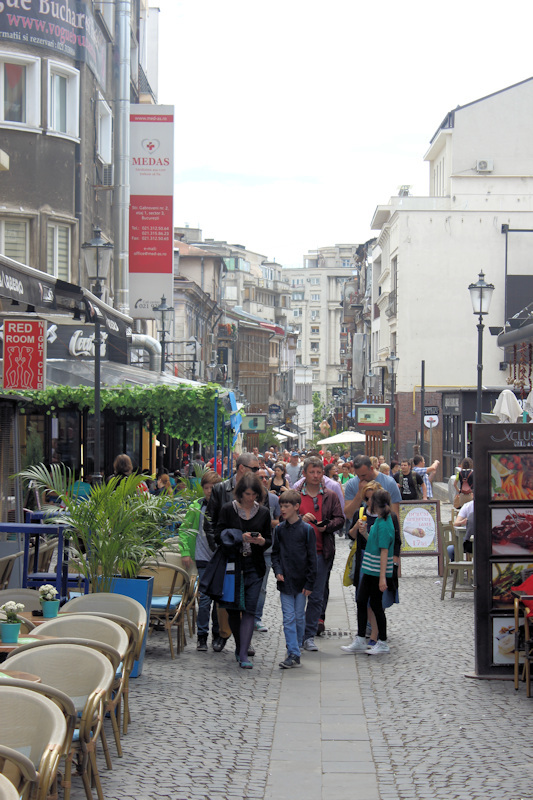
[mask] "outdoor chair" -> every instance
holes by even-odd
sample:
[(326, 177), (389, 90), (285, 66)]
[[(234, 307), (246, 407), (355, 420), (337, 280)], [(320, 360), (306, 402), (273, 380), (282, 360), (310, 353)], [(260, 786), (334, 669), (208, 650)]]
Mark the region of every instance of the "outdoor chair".
[(41, 610), (41, 605), (38, 592), (36, 589), (14, 588), (9, 588), (0, 592), (0, 605), (8, 601), (14, 601), (24, 604), (26, 612), (39, 611)]
[[(115, 727), (113, 723), (113, 716), (115, 712), (115, 708), (120, 702), (120, 694), (116, 687), (120, 680), (120, 668), (122, 660), (118, 651), (113, 647), (103, 642), (80, 638), (66, 638), (58, 638), (36, 639), (32, 641), (27, 641), (14, 650), (8, 657), (31, 649), (49, 646), (55, 644), (71, 644), (91, 648), (99, 652), (109, 660), (115, 672), (115, 681), (112, 694), (106, 701), (105, 713), (109, 712), (115, 736), (115, 742), (118, 741), (117, 750), (119, 757), (123, 756), (120, 744), (120, 740), (115, 733)], [(112, 770), (112, 764), (104, 728), (102, 727), (101, 734), (102, 744), (107, 768)], [(10, 669), (8, 664), (6, 668)]]
[[(123, 664), (124, 677), (122, 695), (124, 711), (122, 718), (122, 732), (126, 736), (128, 724), (131, 720), (129, 705), (129, 680), (135, 661), (139, 656), (142, 643), (140, 631), (144, 634), (146, 627), (146, 611), (137, 601), (133, 600), (142, 610), (143, 622), (140, 630), (135, 622), (117, 614), (93, 610), (100, 605), (93, 602), (91, 610), (82, 611), (83, 605), (78, 603), (73, 606), (68, 603), (62, 608), (61, 617), (69, 615), (69, 609), (73, 608), (70, 613), (100, 617), (110, 620), (120, 626), (127, 633), (129, 640), (128, 649)], [(117, 710), (117, 718), (120, 724), (120, 706)], [(80, 600), (94, 595), (86, 595), (75, 599)], [(117, 604), (118, 609), (125, 610), (123, 606)], [(127, 600), (131, 599), (123, 597)]]
[(141, 574), (153, 575), (154, 579), (153, 595), (150, 610), (150, 633), (156, 624), (163, 623), (168, 636), (171, 656), (174, 660), (174, 649), (172, 641), (172, 628), (176, 626), (177, 636), (177, 650), (179, 654), (186, 643), (184, 626), (186, 605), (188, 600), (190, 588), (190, 579), (188, 573), (183, 568), (164, 561), (148, 562)]
[[(5, 678), (0, 677), (0, 686), (16, 686), (22, 689), (35, 692), (40, 695), (44, 696), (53, 701), (60, 709), (64, 716), (66, 724), (66, 734), (60, 756), (66, 758), (72, 747), (72, 740), (76, 723), (76, 711), (72, 700), (64, 693), (56, 688), (42, 683), (5, 677)], [(57, 798), (57, 777), (54, 777), (53, 786), (49, 793)]]
[[(472, 584), (473, 578), (474, 563), (464, 559), (462, 538), (454, 529), (452, 525), (443, 525), (441, 522), (438, 527), (441, 550), (443, 558), (443, 578), (441, 594), (441, 601), (445, 598), (448, 577), (452, 574), (451, 597), (454, 598), (456, 592), (473, 592), (474, 588)], [(465, 572), (467, 576), (467, 584), (457, 585), (458, 577)], [(449, 557), (447, 549), (449, 545), (454, 545), (454, 560), (452, 561)]]
[[(170, 546), (166, 546), (161, 552), (161, 558), (166, 562), (182, 568), (186, 570), (189, 576), (189, 593), (185, 607), (185, 613), (188, 625), (189, 635), (191, 638), (196, 631), (197, 610), (199, 593), (199, 581), (197, 569), (195, 561), (189, 569), (186, 569), (183, 563), (182, 557), (178, 550), (170, 544)], [(166, 543), (170, 540), (166, 540)]]
[(20, 800), (20, 795), (19, 793), (11, 781), (7, 778), (0, 774), (0, 800)]
[[(67, 724), (64, 714), (57, 704), (42, 694), (6, 683), (0, 684), (0, 705), (1, 711), (0, 744), (17, 751), (28, 758), (37, 773), (37, 779), (32, 791), (32, 797), (36, 800), (45, 800), (56, 775), (61, 755), (64, 751), (67, 734)], [(21, 797), (28, 797), (30, 788), (30, 766), (21, 759), (16, 762), (12, 759), (3, 761), (2, 773), (14, 783)]]
[(76, 644), (50, 644), (46, 647), (36, 647), (11, 653), (8, 660), (10, 669), (24, 671), (38, 675), (44, 683), (59, 689), (72, 699), (77, 713), (77, 726), (74, 737), (71, 752), (67, 758), (64, 779), (64, 800), (70, 800), (70, 787), (73, 758), (76, 754), (78, 770), (82, 777), (87, 800), (93, 800), (91, 789), (91, 777), (96, 787), (99, 800), (104, 800), (96, 759), (96, 749), (103, 725), (105, 703), (110, 694), (115, 676), (113, 666), (106, 656), (92, 648)]
[(39, 780), (39, 775), (32, 761), (27, 757), (14, 748), (0, 744), (0, 775), (4, 783), (6, 781), (13, 787), (16, 793), (16, 798), (24, 798), (28, 797), (33, 788), (37, 787)]
[(7, 555), (0, 558), (0, 590), (7, 590), (16, 560), (23, 556), (23, 551), (18, 552)]
[(120, 707), (125, 687), (128, 683), (129, 673), (133, 664), (132, 658), (136, 642), (132, 642), (123, 627), (113, 621), (100, 616), (86, 613), (82, 614), (63, 614), (40, 625), (37, 631), (39, 635), (50, 636), (56, 638), (77, 638), (102, 642), (111, 646), (120, 654), (121, 666), (115, 669), (116, 679), (113, 687), (113, 696), (107, 699), (106, 709), (110, 714), (118, 756), (122, 756), (119, 721), (120, 717)]

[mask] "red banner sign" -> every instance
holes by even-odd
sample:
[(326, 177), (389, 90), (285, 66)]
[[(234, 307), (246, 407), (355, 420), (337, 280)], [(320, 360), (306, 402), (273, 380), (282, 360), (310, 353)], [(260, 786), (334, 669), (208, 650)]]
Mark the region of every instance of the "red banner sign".
[(4, 321), (3, 376), (3, 390), (41, 390), (45, 388), (46, 334), (46, 322), (41, 320), (11, 319)]

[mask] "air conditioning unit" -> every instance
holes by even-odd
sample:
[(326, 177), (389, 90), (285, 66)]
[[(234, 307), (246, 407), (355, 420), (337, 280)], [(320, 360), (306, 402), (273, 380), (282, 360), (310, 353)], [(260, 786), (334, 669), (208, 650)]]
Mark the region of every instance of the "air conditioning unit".
[(485, 159), (481, 159), (476, 161), (476, 172), (492, 172), (494, 167), (493, 160)]
[(114, 164), (104, 164), (102, 168), (102, 185), (106, 187), (110, 187), (114, 186)]

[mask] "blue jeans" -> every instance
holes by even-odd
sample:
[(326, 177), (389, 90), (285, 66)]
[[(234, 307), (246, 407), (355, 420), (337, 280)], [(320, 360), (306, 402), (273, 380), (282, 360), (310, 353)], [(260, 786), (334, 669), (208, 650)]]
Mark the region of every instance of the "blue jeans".
[(305, 625), (305, 620), (306, 596), (302, 593), (295, 595), (290, 595), (280, 592), (280, 598), (283, 617), (283, 622), (284, 632), (288, 654), (300, 657), (300, 644), (303, 640)]
[[(209, 632), (209, 620), (211, 614), (212, 622), (212, 637), (216, 639), (219, 635), (219, 627), (217, 611), (217, 606), (208, 595), (204, 595), (200, 594), (199, 599), (199, 604), (197, 620), (197, 636), (207, 636)], [(201, 580), (204, 571), (208, 562), (206, 561), (196, 562), (198, 573), (198, 579)]]
[(263, 580), (257, 605), (255, 613), (255, 621), (259, 623), (261, 622), (266, 596), (268, 579), (271, 568), (271, 553), (266, 553), (264, 557), (266, 567), (266, 571)]
[(321, 617), (323, 609), (324, 593), (327, 581), (333, 562), (333, 558), (325, 559), (322, 553), (317, 553), (317, 576), (312, 594), (308, 598), (306, 613), (306, 621), (304, 639), (312, 638), (317, 634), (318, 621)]

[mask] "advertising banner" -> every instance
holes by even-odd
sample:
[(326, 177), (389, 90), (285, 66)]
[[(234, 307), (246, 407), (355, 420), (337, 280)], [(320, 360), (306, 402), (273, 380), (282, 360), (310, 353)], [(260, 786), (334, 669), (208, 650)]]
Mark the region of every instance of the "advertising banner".
[(412, 555), (420, 556), (425, 555), (439, 555), (439, 547), (437, 531), (440, 520), (440, 503), (436, 500), (418, 500), (414, 501), (400, 501), (400, 507), (399, 520), (402, 543), (401, 556)]
[(45, 388), (46, 336), (46, 322), (42, 320), (29, 319), (10, 319), (4, 321), (3, 381), (3, 391), (20, 390), (41, 390)]
[(0, 0), (0, 41), (12, 41), (19, 42), (27, 46), (46, 47), (69, 57), (74, 61), (83, 61), (87, 64), (97, 79), (101, 87), (105, 87), (107, 46), (105, 38), (90, 10), (90, 6), (78, 0), (20, 0), (16, 3), (11, 0)]
[(130, 237), (129, 264), (131, 313), (134, 318), (155, 318), (153, 308), (159, 305), (164, 294), (168, 304), (172, 306), (173, 290), (173, 228), (174, 144), (174, 106), (161, 106), (132, 105), (130, 115), (131, 158), (130, 167)]

